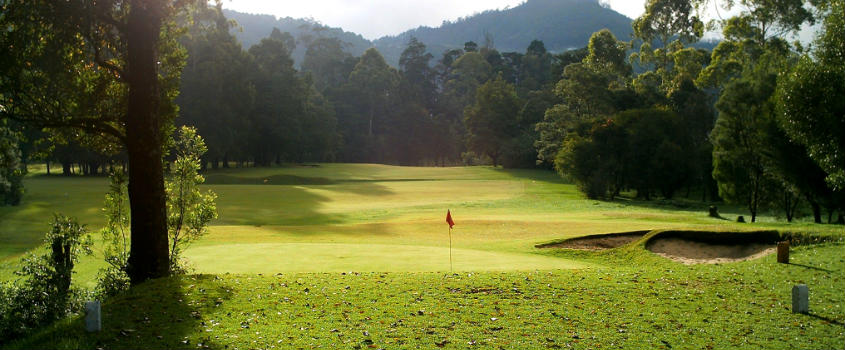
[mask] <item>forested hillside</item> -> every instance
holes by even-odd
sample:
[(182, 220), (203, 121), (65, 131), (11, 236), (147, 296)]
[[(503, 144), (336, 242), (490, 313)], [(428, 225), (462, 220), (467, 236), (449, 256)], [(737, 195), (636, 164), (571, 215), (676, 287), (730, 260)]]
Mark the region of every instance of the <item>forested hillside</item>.
[(601, 29), (607, 28), (622, 40), (630, 40), (632, 31), (630, 19), (608, 8), (603, 7), (595, 0), (531, 0), (513, 8), (486, 11), (451, 22), (445, 22), (438, 28), (421, 27), (393, 36), (384, 37), (371, 42), (356, 34), (337, 28), (330, 28), (306, 19), (279, 18), (269, 15), (246, 14), (224, 9), (224, 15), (238, 23), (239, 27), (233, 28), (232, 32), (246, 49), (268, 36), (274, 27), (283, 32), (289, 32), (297, 41), (297, 46), (292, 54), (297, 67), (302, 63), (307, 44), (318, 38), (335, 38), (344, 43), (343, 47), (346, 52), (354, 56), (360, 56), (367, 48), (375, 46), (382, 54), (389, 65), (398, 68), (400, 56), (412, 36), (427, 46), (428, 52), (438, 57), (447, 50), (464, 48), (464, 42), (473, 41), (482, 45), (488, 41), (500, 51), (523, 51), (532, 40), (542, 40), (550, 52), (559, 52), (586, 46), (591, 34)]
[(372, 42), (355, 33), (347, 32), (339, 28), (331, 28), (309, 19), (277, 18), (271, 15), (261, 14), (250, 14), (224, 9), (223, 13), (227, 19), (236, 21), (238, 25), (232, 28), (231, 32), (241, 43), (244, 48), (248, 48), (258, 43), (264, 38), (268, 37), (275, 27), (283, 33), (288, 32), (297, 40), (297, 44), (292, 53), (292, 57), (297, 67), (302, 63), (308, 43), (321, 37), (336, 38), (343, 42), (345, 51), (358, 57), (368, 48), (372, 46)]
[(586, 46), (591, 34), (605, 28), (622, 40), (630, 40), (632, 31), (630, 19), (608, 8), (603, 7), (595, 0), (530, 0), (514, 8), (488, 11), (451, 22), (445, 22), (438, 28), (422, 27), (405, 32), (395, 36), (389, 36), (375, 40), (375, 45), (391, 64), (395, 65), (402, 51), (411, 37), (415, 37), (427, 45), (430, 52), (436, 56), (449, 49), (462, 48), (467, 41), (473, 41), (483, 45), (488, 38), (499, 51), (522, 51), (533, 40), (543, 41), (550, 52), (562, 52), (567, 50)]

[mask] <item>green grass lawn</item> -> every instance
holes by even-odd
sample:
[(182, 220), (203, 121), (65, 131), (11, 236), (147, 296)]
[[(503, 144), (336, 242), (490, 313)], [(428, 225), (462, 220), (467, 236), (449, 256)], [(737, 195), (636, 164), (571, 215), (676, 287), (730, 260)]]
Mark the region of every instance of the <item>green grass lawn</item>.
[[(763, 216), (757, 224), (743, 224), (706, 217), (708, 204), (686, 199), (646, 202), (627, 200), (608, 202), (587, 200), (573, 187), (547, 171), (505, 170), (483, 167), (421, 168), (363, 164), (323, 164), (316, 166), (218, 170), (207, 173), (207, 187), (218, 193), (219, 219), (212, 223), (209, 233), (184, 253), (197, 275), (153, 281), (104, 303), (106, 331), (92, 335), (82, 333), (80, 318), (67, 319), (27, 339), (6, 346), (25, 348), (339, 348), (608, 348), (838, 348), (845, 340), (844, 245), (803, 246), (793, 250), (793, 265), (775, 264), (773, 256), (738, 263), (686, 266), (645, 251), (643, 242), (599, 254), (535, 248), (535, 244), (590, 234), (659, 229), (694, 229), (710, 231), (775, 230), (844, 237), (842, 226), (813, 224), (805, 221), (790, 224), (771, 216)], [(95, 231), (104, 223), (101, 209), (107, 179), (35, 175), (25, 178), (27, 193), (21, 206), (0, 208), (0, 279), (10, 279), (21, 255), (39, 244), (54, 212), (75, 216)], [(811, 289), (811, 315), (796, 315), (789, 312), (791, 287), (806, 282)], [(91, 288), (102, 258), (97, 252), (78, 263), (74, 283)], [(449, 208), (457, 224), (452, 233), (453, 274), (449, 274), (449, 232), (444, 219)], [(729, 218), (747, 214), (735, 206), (722, 206), (721, 213)]]
[[(787, 224), (770, 217), (762, 217), (761, 223), (743, 225), (707, 217), (705, 203), (679, 200), (666, 204), (631, 201), (603, 202), (584, 199), (573, 185), (563, 183), (554, 173), (545, 171), (495, 169), (488, 167), (421, 168), (365, 164), (322, 164), (318, 166), (295, 166), (274, 168), (226, 169), (207, 173), (207, 187), (218, 193), (219, 219), (213, 222), (208, 235), (188, 249), (185, 255), (198, 273), (258, 273), (342, 271), (400, 272), (448, 271), (449, 234), (444, 220), (446, 209), (451, 209), (457, 224), (452, 233), (454, 269), (458, 271), (489, 271), (576, 268), (583, 267), (589, 263), (539, 257), (533, 246), (539, 242), (587, 234), (662, 228), (696, 228), (712, 230), (737, 230), (768, 229), (831, 232), (842, 227), (804, 223)], [(9, 279), (15, 268), (15, 262), (23, 253), (39, 244), (54, 212), (75, 216), (94, 231), (103, 225), (102, 204), (108, 179), (38, 175), (26, 178), (27, 193), (21, 206), (0, 208), (0, 278)], [(91, 287), (98, 268), (103, 266), (99, 254), (82, 259), (77, 268), (76, 282)], [(721, 211), (732, 218), (743, 212), (727, 206)]]
[[(835, 349), (845, 342), (845, 294), (845, 245), (799, 247), (793, 251), (793, 265), (777, 264), (773, 255), (756, 260), (720, 265), (681, 265), (655, 256), (635, 246), (612, 254), (549, 252), (552, 256), (587, 259), (610, 266), (571, 270), (439, 273), (291, 273), (268, 275), (202, 275), (170, 278), (149, 282), (104, 303), (104, 331), (87, 335), (80, 317), (68, 319), (8, 347), (69, 349), (86, 348), (132, 349), (138, 348), (283, 349), (329, 348), (350, 349), (427, 349), (438, 348), (520, 349), (613, 348), (682, 349)], [(799, 282), (810, 285), (810, 315), (791, 314), (790, 289)]]

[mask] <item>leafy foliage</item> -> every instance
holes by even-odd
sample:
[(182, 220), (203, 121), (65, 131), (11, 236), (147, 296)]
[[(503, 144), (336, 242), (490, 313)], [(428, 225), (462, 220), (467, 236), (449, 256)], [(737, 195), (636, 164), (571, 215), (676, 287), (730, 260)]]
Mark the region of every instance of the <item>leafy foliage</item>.
[(215, 204), (216, 194), (211, 191), (202, 192), (199, 187), (205, 180), (203, 176), (198, 174), (200, 159), (207, 149), (204, 142), (193, 127), (183, 127), (179, 129), (175, 141), (174, 148), (176, 152), (176, 159), (173, 163), (170, 176), (166, 183), (168, 222), (168, 233), (170, 244), (170, 262), (172, 271), (183, 271), (184, 267), (181, 261), (182, 253), (189, 244), (206, 234), (208, 222), (218, 217)]
[(20, 161), (21, 153), (19, 147), (19, 141), (17, 135), (11, 130), (0, 123), (0, 206), (9, 205), (16, 205), (20, 203), (24, 190), (22, 181), (25, 170), (22, 169)]
[(465, 111), (465, 122), (468, 133), (468, 149), (477, 153), (486, 155), (492, 159), (493, 165), (497, 166), (501, 155), (506, 152), (508, 144), (517, 134), (516, 126), (520, 103), (514, 87), (503, 80), (501, 74), (478, 88), (476, 102)]
[(588, 124), (590, 128), (583, 136), (576, 134), (567, 137), (555, 160), (555, 167), (560, 174), (574, 181), (589, 198), (612, 198), (619, 195), (625, 189), (636, 189), (638, 198), (649, 199), (653, 192), (659, 191), (664, 198), (670, 198), (689, 180), (690, 162), (685, 149), (689, 149), (687, 131), (683, 126), (678, 115), (672, 112), (658, 109), (636, 109), (626, 111), (600, 122)]
[(20, 277), (13, 284), (6, 286), (0, 285), (0, 338), (4, 341), (19, 337), (47, 324), (65, 317), (72, 312), (78, 311), (81, 306), (80, 300), (84, 293), (71, 285), (74, 266), (81, 254), (90, 254), (91, 239), (84, 226), (77, 223), (75, 219), (56, 215), (50, 231), (46, 234), (42, 253), (31, 252), (22, 261), (21, 269), (15, 273)]
[(842, 39), (845, 34), (845, 7), (842, 0), (828, 2), (823, 29), (816, 40), (817, 48), (814, 59), (808, 56), (803, 57), (780, 81), (777, 98), (780, 124), (790, 137), (807, 148), (811, 157), (828, 173), (827, 181), (835, 190), (845, 191), (845, 135), (840, 131), (845, 129), (845, 66), (845, 46)]

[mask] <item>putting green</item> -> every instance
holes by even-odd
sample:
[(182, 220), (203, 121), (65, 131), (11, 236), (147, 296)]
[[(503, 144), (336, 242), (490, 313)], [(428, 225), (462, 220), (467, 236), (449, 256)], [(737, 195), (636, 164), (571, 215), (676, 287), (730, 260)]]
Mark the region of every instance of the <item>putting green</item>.
[[(196, 247), (188, 250), (185, 255), (199, 273), (220, 274), (224, 273), (247, 274), (259, 273), (270, 274), (284, 272), (342, 272), (355, 271), (378, 272), (404, 272), (449, 271), (449, 248), (424, 246), (377, 244), (303, 243), (257, 243), (255, 244), (232, 244)], [(563, 259), (538, 255), (482, 251), (469, 249), (452, 249), (452, 256), (454, 271), (520, 271), (587, 268), (590, 264)]]

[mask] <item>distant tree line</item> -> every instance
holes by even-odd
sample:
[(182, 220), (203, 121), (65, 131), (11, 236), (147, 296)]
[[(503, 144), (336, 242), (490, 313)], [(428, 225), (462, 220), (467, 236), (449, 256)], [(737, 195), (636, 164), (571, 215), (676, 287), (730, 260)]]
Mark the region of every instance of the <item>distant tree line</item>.
[[(187, 57), (176, 102), (180, 116), (175, 123), (195, 126), (209, 145), (202, 167), (265, 166), (290, 162), (371, 162), (405, 165), (485, 164), (554, 169), (577, 185), (588, 197), (611, 199), (624, 194), (644, 199), (699, 195), (702, 200), (725, 200), (746, 206), (754, 222), (760, 210), (777, 209), (790, 221), (802, 206), (810, 209), (816, 222), (841, 220), (845, 206), (843, 158), (843, 106), (841, 25), (842, 1), (812, 1), (815, 13), (805, 9), (803, 0), (788, 0), (773, 4), (760, 0), (746, 0), (747, 10), (720, 23), (724, 38), (712, 52), (695, 46), (707, 27), (696, 14), (712, 0), (648, 0), (645, 13), (633, 22), (633, 41), (621, 41), (606, 29), (592, 34), (587, 47), (558, 54), (548, 53), (542, 41), (532, 41), (524, 52), (498, 52), (490, 35), (483, 43), (466, 42), (463, 49), (450, 49), (435, 57), (420, 40), (410, 37), (395, 69), (373, 47), (356, 58), (346, 52), (343, 41), (317, 32), (297, 38), (277, 30), (247, 50), (229, 33), (234, 23), (225, 18), (220, 6), (195, 6), (180, 41)], [(64, 172), (95, 174), (126, 159), (120, 151), (85, 135), (53, 133), (47, 143), (22, 142), (23, 162), (39, 157), (61, 163)], [(823, 29), (810, 50), (781, 38), (813, 20), (821, 20)], [(306, 47), (300, 70), (294, 67), (291, 52)], [(37, 133), (23, 132), (23, 140), (38, 140)], [(728, 1), (716, 5), (734, 6)]]

